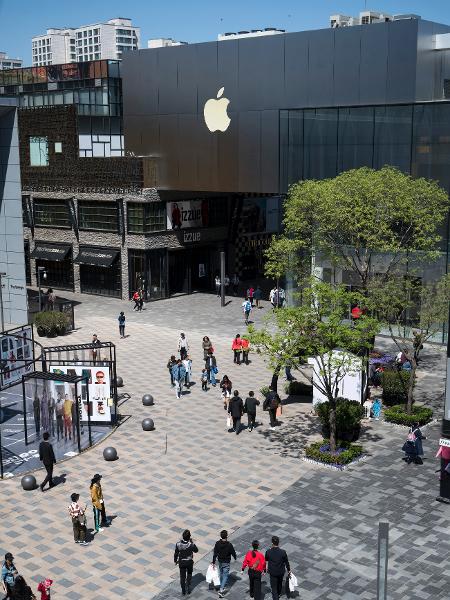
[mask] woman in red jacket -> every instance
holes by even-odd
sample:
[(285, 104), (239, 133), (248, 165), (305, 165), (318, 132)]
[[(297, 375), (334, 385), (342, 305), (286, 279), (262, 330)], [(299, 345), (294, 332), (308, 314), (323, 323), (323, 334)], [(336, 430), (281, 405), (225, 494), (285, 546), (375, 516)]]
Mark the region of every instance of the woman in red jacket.
[(253, 550), (247, 552), (242, 565), (242, 572), (248, 566), (248, 572), (250, 588), (250, 597), (256, 600), (261, 600), (261, 579), (262, 573), (266, 571), (266, 564), (264, 556), (261, 552), (258, 551), (259, 545), (259, 541), (255, 540), (252, 543)]
[(235, 338), (233, 340), (232, 345), (232, 349), (234, 353), (234, 363), (240, 365), (240, 359), (242, 348), (242, 341), (240, 335), (241, 334), (236, 334)]

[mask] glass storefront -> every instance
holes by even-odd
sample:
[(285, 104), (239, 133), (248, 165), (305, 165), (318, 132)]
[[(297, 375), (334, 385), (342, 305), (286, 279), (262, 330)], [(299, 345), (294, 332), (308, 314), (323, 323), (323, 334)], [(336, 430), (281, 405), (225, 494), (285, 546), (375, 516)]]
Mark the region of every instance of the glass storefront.
[(59, 261), (36, 259), (36, 277), (37, 279), (38, 267), (45, 267), (46, 279), (41, 278), (41, 287), (53, 287), (59, 289), (73, 290), (73, 273), (72, 252), (71, 250), (64, 259)]
[(80, 289), (82, 293), (95, 294), (112, 297), (121, 297), (121, 268), (120, 251), (117, 249), (109, 249), (93, 246), (84, 246), (80, 248), (79, 253), (75, 260), (76, 263), (80, 264)]
[(135, 290), (143, 289), (146, 301), (167, 297), (167, 273), (167, 264), (166, 259), (167, 253), (165, 249), (158, 249), (156, 250), (129, 250), (129, 283), (130, 297)]

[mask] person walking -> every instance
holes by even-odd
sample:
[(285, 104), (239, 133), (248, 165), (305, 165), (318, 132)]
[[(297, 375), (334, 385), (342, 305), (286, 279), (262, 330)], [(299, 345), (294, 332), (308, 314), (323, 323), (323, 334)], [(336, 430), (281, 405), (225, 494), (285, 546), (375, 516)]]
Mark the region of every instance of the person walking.
[(14, 563), (14, 559), (13, 555), (8, 551), (5, 555), (1, 573), (2, 580), (2, 584), (5, 595), (5, 600), (12, 597), (12, 593), (18, 573)]
[(233, 426), (232, 432), (236, 432), (237, 436), (240, 432), (241, 424), (241, 420), (243, 413), (244, 408), (242, 399), (239, 395), (238, 390), (235, 390), (229, 402), (228, 409), (228, 413), (232, 416)]
[(188, 354), (189, 348), (188, 342), (186, 337), (184, 333), (182, 332), (178, 341), (178, 352), (179, 350), (181, 360), (184, 360)]
[(134, 304), (133, 311), (139, 311), (140, 299), (140, 295), (138, 290), (137, 290), (133, 293), (132, 298), (133, 302), (134, 300)]
[(251, 284), (250, 283), (249, 289), (248, 287), (246, 295), (251, 304), (252, 308), (253, 306), (254, 298), (254, 294), (255, 290)]
[(182, 359), (178, 359), (176, 363), (172, 368), (172, 374), (174, 382), (176, 394), (176, 397), (179, 399), (181, 396), (183, 383), (185, 382), (186, 372), (185, 368), (181, 360)]
[(428, 439), (422, 433), (420, 429), (420, 422), (416, 422), (411, 426), (410, 431), (415, 437), (415, 443), (417, 455), (421, 462), (424, 455), (423, 446), (422, 440)]
[(232, 342), (232, 350), (234, 354), (234, 363), (240, 365), (240, 359), (242, 348), (242, 341), (240, 335), (241, 334), (236, 334), (236, 335)]
[(144, 292), (141, 288), (139, 291), (139, 295), (138, 310), (140, 313), (143, 309), (144, 303)]
[(218, 297), (222, 296), (221, 295), (221, 280), (219, 276), (217, 275), (215, 278), (215, 288), (217, 296)]
[(103, 506), (104, 502), (102, 488), (100, 482), (102, 476), (99, 474), (95, 474), (91, 481), (90, 487), (91, 499), (93, 508), (94, 520), (94, 526), (96, 533), (103, 532), (104, 530), (101, 525), (102, 521), (102, 514), (104, 510)]
[(256, 407), (260, 405), (260, 401), (255, 398), (253, 391), (249, 391), (249, 394), (245, 401), (244, 406), (244, 412), (247, 413), (248, 423), (248, 431), (252, 431), (255, 426), (256, 420)]
[(50, 490), (54, 485), (52, 476), (53, 474), (53, 468), (56, 461), (53, 448), (50, 442), (48, 441), (50, 436), (48, 432), (44, 432), (43, 436), (43, 440), (39, 446), (39, 457), (42, 462), (43, 463), (47, 473), (46, 477), (42, 483), (40, 484), (40, 488), (43, 493), (44, 487), (48, 482)]
[(119, 327), (119, 333), (121, 339), (125, 338), (125, 324), (126, 318), (124, 313), (125, 312), (121, 311), (118, 317)]
[(255, 539), (252, 543), (252, 550), (248, 551), (242, 564), (242, 571), (243, 573), (248, 566), (249, 588), (250, 597), (256, 600), (261, 600), (261, 581), (262, 573), (266, 571), (266, 563), (264, 555), (258, 551), (259, 547), (259, 541)]
[(260, 306), (260, 303), (262, 299), (262, 291), (259, 284), (254, 292), (253, 296), (256, 306), (256, 308), (262, 308), (262, 306)]
[(91, 343), (93, 346), (91, 353), (92, 359), (94, 365), (96, 364), (97, 360), (100, 360), (100, 351), (101, 343), (96, 334), (93, 334), (93, 338)]
[(224, 409), (228, 411), (228, 405), (232, 390), (232, 383), (226, 374), (225, 374), (222, 379), (220, 383), (220, 386), (222, 393), (221, 393), (224, 404)]
[(228, 291), (230, 283), (230, 279), (228, 275), (225, 275), (224, 281), (225, 293), (227, 295), (228, 295)]
[(269, 391), (267, 395), (263, 405), (263, 409), (269, 412), (270, 421), (270, 425), (271, 429), (275, 428), (277, 424), (276, 415), (277, 409), (280, 404), (278, 394), (269, 386)]
[(186, 529), (183, 533), (180, 541), (175, 544), (174, 559), (175, 564), (178, 564), (180, 572), (180, 584), (183, 596), (187, 594), (190, 595), (191, 591), (191, 584), (194, 560), (193, 559), (193, 554), (198, 552), (198, 549), (196, 545), (192, 540), (190, 531)]
[(242, 304), (243, 313), (244, 315), (244, 319), (245, 325), (249, 325), (249, 320), (250, 314), (252, 310), (252, 305), (249, 299), (247, 297)]
[(56, 302), (56, 296), (52, 288), (48, 288), (46, 296), (47, 296), (47, 310), (52, 311), (54, 310), (55, 300)]
[(272, 538), (272, 547), (265, 552), (265, 559), (267, 563), (267, 568), (270, 578), (270, 583), (273, 600), (278, 600), (282, 592), (282, 588), (285, 572), (287, 569), (289, 576), (291, 571), (287, 554), (285, 550), (279, 548), (279, 539), (275, 534)]
[(185, 380), (184, 385), (189, 389), (191, 383), (192, 373), (192, 360), (191, 360), (189, 355), (188, 354), (182, 362), (186, 372), (185, 375)]
[(233, 295), (236, 296), (238, 295), (239, 285), (240, 282), (239, 277), (237, 273), (234, 273), (231, 280), (233, 291)]
[(177, 360), (175, 356), (176, 355), (171, 355), (171, 356), (167, 364), (167, 368), (169, 371), (171, 383), (172, 387), (173, 386), (175, 385), (174, 380), (172, 369), (177, 364)]
[(228, 541), (228, 534), (227, 530), (222, 530), (220, 534), (220, 540), (217, 541), (214, 547), (212, 563), (215, 567), (216, 559), (218, 562), (220, 580), (220, 588), (218, 594), (219, 598), (223, 598), (225, 594), (229, 575), (231, 558), (237, 559), (236, 553), (232, 543)]
[(86, 513), (87, 505), (83, 508), (78, 501), (80, 496), (76, 493), (71, 493), (71, 503), (68, 508), (68, 511), (72, 521), (74, 538), (75, 543), (85, 546), (90, 545), (86, 540)]
[(218, 372), (217, 363), (216, 359), (213, 353), (209, 350), (208, 356), (205, 362), (205, 367), (208, 373), (208, 377), (210, 385), (214, 387), (216, 386), (216, 380), (215, 376)]
[(30, 586), (27, 585), (25, 578), (21, 575), (17, 575), (11, 594), (10, 598), (13, 600), (36, 600), (36, 597), (32, 591)]
[(202, 342), (202, 346), (204, 357), (205, 361), (207, 357), (210, 350), (214, 352), (213, 344), (208, 336), (204, 336)]
[(247, 366), (249, 363), (249, 359), (248, 359), (250, 348), (249, 349), (250, 343), (248, 336), (244, 335), (241, 340), (242, 354), (242, 362), (246, 364)]
[(203, 368), (202, 372), (201, 373), (201, 377), (202, 391), (208, 391), (208, 386), (207, 388), (208, 380), (208, 372), (206, 368)]

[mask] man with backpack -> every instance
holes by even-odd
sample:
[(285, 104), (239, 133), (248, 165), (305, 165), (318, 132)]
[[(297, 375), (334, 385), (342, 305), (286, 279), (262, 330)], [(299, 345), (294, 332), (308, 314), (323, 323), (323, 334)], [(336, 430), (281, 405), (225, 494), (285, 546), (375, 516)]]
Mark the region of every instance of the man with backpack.
[(243, 311), (244, 315), (245, 324), (248, 325), (249, 321), (249, 317), (252, 309), (252, 305), (249, 299), (247, 297), (242, 304)]
[(273, 430), (277, 424), (276, 415), (277, 410), (279, 405), (280, 405), (280, 401), (277, 393), (269, 386), (269, 391), (267, 395), (263, 405), (263, 409), (269, 411), (270, 422), (270, 426)]
[(178, 564), (180, 572), (180, 583), (183, 596), (191, 593), (191, 584), (193, 568), (193, 554), (199, 552), (197, 547), (191, 538), (191, 534), (189, 530), (185, 530), (180, 541), (176, 543), (174, 554), (174, 560), (175, 564)]

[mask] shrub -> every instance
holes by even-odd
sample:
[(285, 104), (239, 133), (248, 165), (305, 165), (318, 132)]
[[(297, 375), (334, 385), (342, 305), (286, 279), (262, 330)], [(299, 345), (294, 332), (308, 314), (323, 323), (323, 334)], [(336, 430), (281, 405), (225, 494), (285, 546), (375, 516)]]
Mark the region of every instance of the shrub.
[(332, 453), (329, 449), (329, 440), (325, 439), (319, 442), (315, 442), (306, 447), (305, 452), (307, 458), (313, 459), (326, 464), (343, 465), (350, 463), (362, 455), (363, 455), (364, 451), (362, 446), (343, 441), (338, 442), (336, 452)]
[(389, 422), (403, 425), (410, 426), (417, 422), (421, 425), (423, 425), (431, 421), (433, 413), (432, 409), (421, 406), (413, 406), (411, 415), (406, 414), (406, 405), (397, 405), (384, 409), (384, 419)]
[(66, 314), (58, 311), (46, 311), (35, 314), (34, 323), (37, 329), (38, 335), (50, 337), (57, 335), (63, 335), (67, 330), (69, 323), (69, 319)]
[(383, 390), (382, 397), (384, 406), (392, 406), (398, 404), (406, 403), (408, 390), (411, 374), (409, 371), (401, 370), (387, 370), (382, 374), (381, 383)]
[(285, 383), (284, 390), (287, 395), (296, 396), (312, 396), (312, 386), (300, 381), (291, 381)]
[[(359, 438), (360, 428), (360, 422), (364, 415), (364, 410), (360, 403), (356, 401), (343, 398), (337, 398), (336, 417), (336, 422), (337, 438), (352, 441)], [(329, 414), (330, 410), (329, 401), (316, 404), (316, 411), (321, 422), (323, 435), (328, 438), (330, 432), (329, 425)]]

